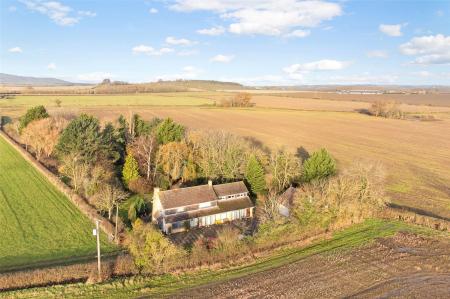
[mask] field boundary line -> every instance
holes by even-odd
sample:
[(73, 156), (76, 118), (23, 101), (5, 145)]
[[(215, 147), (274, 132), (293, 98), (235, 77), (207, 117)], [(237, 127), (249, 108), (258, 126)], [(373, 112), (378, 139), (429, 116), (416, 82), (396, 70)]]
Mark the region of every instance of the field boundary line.
[(63, 183), (59, 178), (39, 162), (28, 152), (2, 130), (0, 130), (0, 136), (9, 144), (29, 163), (53, 185), (57, 190), (65, 195), (78, 209), (85, 216), (94, 223), (97, 219), (101, 220), (100, 227), (107, 235), (110, 241), (114, 239), (114, 225), (106, 218), (100, 215), (97, 210), (68, 186)]

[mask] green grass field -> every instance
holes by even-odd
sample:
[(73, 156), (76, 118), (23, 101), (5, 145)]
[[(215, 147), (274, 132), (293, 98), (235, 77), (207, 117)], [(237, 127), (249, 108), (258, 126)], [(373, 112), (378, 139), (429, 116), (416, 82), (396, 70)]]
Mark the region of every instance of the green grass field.
[[(26, 161), (22, 158), (18, 152), (0, 136), (0, 271), (20, 267), (24, 267), (56, 261), (66, 262), (91, 255), (95, 255), (96, 245), (95, 238), (92, 234), (93, 225), (73, 204)], [(116, 248), (104, 239), (102, 245), (104, 252), (112, 251)]]
[(43, 105), (47, 107), (56, 107), (56, 100), (59, 99), (62, 107), (76, 107), (99, 106), (192, 106), (209, 105), (214, 104), (207, 93), (203, 94), (181, 93), (153, 93), (151, 94), (112, 95), (66, 95), (62, 96), (58, 95), (51, 95), (33, 96), (23, 95), (17, 96), (11, 99), (4, 99), (0, 100), (0, 107), (18, 107), (16, 106), (28, 107), (38, 105)]
[(30, 289), (4, 293), (4, 297), (25, 298), (39, 298), (43, 297), (50, 298), (112, 298), (161, 297), (176, 292), (180, 292), (184, 289), (228, 280), (267, 270), (301, 260), (317, 254), (331, 254), (369, 244), (377, 238), (391, 236), (400, 231), (407, 231), (425, 235), (441, 235), (448, 238), (448, 233), (440, 233), (427, 229), (395, 221), (369, 220), (362, 224), (356, 225), (335, 234), (332, 239), (320, 241), (312, 245), (301, 248), (294, 248), (278, 251), (269, 257), (260, 259), (253, 263), (223, 270), (204, 270), (189, 274), (153, 276), (149, 277), (137, 276), (129, 278), (118, 278), (102, 284), (88, 285), (81, 283)]

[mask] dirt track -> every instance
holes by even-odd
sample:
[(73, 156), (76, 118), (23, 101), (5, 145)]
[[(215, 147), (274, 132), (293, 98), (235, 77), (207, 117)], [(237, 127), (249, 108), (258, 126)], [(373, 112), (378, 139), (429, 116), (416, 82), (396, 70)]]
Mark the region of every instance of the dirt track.
[(323, 298), (347, 297), (356, 298), (390, 297), (411, 298), (448, 298), (450, 291), (450, 240), (439, 241), (420, 237), (410, 234), (401, 233), (392, 238), (380, 239), (368, 246), (347, 252), (313, 256), (297, 262), (274, 269), (255, 274), (242, 278), (192, 289), (176, 295), (172, 298)]

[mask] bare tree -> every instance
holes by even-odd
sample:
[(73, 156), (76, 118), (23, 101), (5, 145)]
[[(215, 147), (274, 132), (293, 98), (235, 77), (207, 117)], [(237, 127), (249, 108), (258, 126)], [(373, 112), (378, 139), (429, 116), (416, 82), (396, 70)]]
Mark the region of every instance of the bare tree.
[(59, 118), (46, 118), (38, 120), (32, 122), (23, 130), (22, 135), (22, 139), (25, 144), (31, 146), (36, 154), (36, 158), (40, 161), (43, 156), (49, 157), (51, 156), (58, 141), (59, 136), (62, 131), (67, 125), (68, 121), (62, 118), (58, 117)]
[(140, 136), (135, 139), (132, 143), (130, 147), (134, 157), (137, 159), (140, 166), (143, 166), (144, 171), (147, 180), (150, 180), (152, 174), (152, 170), (155, 166), (155, 155), (157, 148), (157, 143), (154, 134), (150, 134), (148, 135)]
[(270, 185), (271, 189), (277, 193), (281, 192), (294, 182), (296, 178), (300, 175), (301, 163), (299, 159), (293, 154), (283, 149), (279, 149), (273, 153), (270, 158), (269, 165), (270, 170), (271, 174), (271, 183)]

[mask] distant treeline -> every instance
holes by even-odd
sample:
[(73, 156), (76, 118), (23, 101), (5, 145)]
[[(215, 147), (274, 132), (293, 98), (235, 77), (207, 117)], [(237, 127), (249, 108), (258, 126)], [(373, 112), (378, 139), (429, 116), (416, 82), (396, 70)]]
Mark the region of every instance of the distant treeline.
[(109, 79), (105, 79), (102, 83), (95, 86), (59, 87), (61, 86), (53, 87), (11, 87), (9, 88), (5, 87), (5, 91), (10, 92), (17, 92), (21, 94), (66, 94), (70, 95), (87, 94), (119, 94), (142, 93), (171, 92), (182, 92), (204, 90), (210, 91), (217, 90), (242, 90), (247, 88), (242, 85), (237, 83), (206, 80), (187, 80), (161, 81), (149, 83), (134, 84), (130, 84), (126, 82), (118, 81), (110, 81)]

